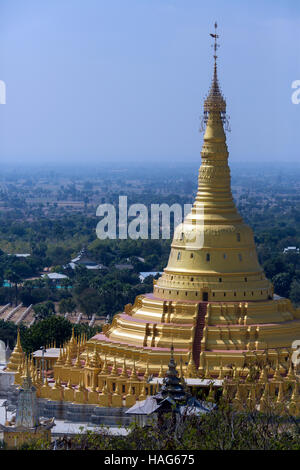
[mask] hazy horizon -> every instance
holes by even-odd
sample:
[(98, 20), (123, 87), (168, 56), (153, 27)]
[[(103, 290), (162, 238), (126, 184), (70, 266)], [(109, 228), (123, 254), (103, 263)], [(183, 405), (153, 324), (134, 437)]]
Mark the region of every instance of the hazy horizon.
[[(19, 177), (24, 174), (24, 175), (33, 177), (37, 174), (54, 174), (59, 175), (68, 174), (72, 175), (77, 174), (85, 178), (89, 175), (98, 177), (101, 172), (105, 175), (112, 173), (130, 173), (131, 175), (144, 173), (146, 179), (151, 179), (168, 175), (172, 178), (181, 174), (183, 178), (197, 179), (198, 173), (201, 163), (201, 156), (197, 159), (182, 161), (171, 161), (163, 160), (153, 165), (150, 160), (141, 162), (124, 160), (116, 161), (109, 161), (109, 159), (98, 162), (77, 162), (67, 161), (33, 162), (15, 163), (1, 162), (0, 180), (5, 179), (6, 175), (15, 175)], [(253, 160), (249, 161), (229, 161), (229, 165), (232, 175), (245, 173), (251, 175), (261, 175), (263, 171), (266, 174), (271, 174), (292, 175), (297, 177), (300, 172), (300, 161), (257, 161)]]
[(210, 33), (216, 19), (219, 26), (219, 79), (227, 104), (232, 132), (227, 134), (230, 164), (299, 164), (299, 143), (300, 105), (291, 104), (292, 82), (300, 79), (300, 4), (295, 0), (270, 0), (246, 2), (217, 0), (212, 4), (201, 4), (195, 0), (152, 0), (106, 1), (98, 0), (0, 0), (0, 77), (7, 85), (7, 103), (0, 106), (0, 165), (41, 166), (148, 165), (193, 165), (199, 162), (203, 136), (199, 134), (200, 119), (203, 109), (203, 100), (210, 86), (213, 64)]

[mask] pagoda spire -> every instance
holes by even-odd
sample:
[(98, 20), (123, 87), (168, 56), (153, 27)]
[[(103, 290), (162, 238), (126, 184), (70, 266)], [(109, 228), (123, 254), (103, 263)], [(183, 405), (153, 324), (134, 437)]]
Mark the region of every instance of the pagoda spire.
[(16, 426), (34, 427), (39, 425), (38, 412), (36, 397), (36, 389), (33, 385), (30, 370), (28, 358), (27, 357), (26, 362), (25, 371), (23, 379), (23, 383), (19, 391), (16, 418)]
[(220, 117), (223, 124), (225, 124), (225, 129), (229, 131), (228, 118), (226, 115), (226, 102), (221, 92), (218, 79), (217, 58), (217, 49), (220, 47), (217, 41), (219, 37), (217, 33), (217, 24), (215, 21), (215, 34), (209, 33), (214, 39), (214, 43), (212, 46), (214, 49), (214, 68), (213, 77), (210, 89), (208, 94), (204, 102), (204, 114), (201, 127), (201, 130), (205, 130), (205, 125), (207, 124), (209, 116)]
[(229, 130), (228, 121), (228, 117), (226, 113), (226, 102), (221, 91), (218, 78), (217, 53), (218, 45), (217, 23), (215, 23), (215, 33), (210, 35), (214, 38), (214, 64), (212, 82), (208, 93), (204, 101), (203, 116), (200, 130), (205, 131), (201, 153), (201, 166), (199, 170), (198, 187), (196, 198), (192, 212), (186, 216), (186, 222), (188, 223), (194, 219), (203, 219), (204, 225), (237, 224), (243, 223), (242, 219), (236, 208), (231, 191), (231, 185), (230, 170), (228, 164), (229, 151), (227, 147), (225, 130)]
[(20, 329), (18, 329), (17, 334), (17, 339), (16, 348), (20, 351), (22, 350), (20, 338)]
[(24, 353), (21, 345), (20, 334), (20, 329), (18, 329), (17, 335), (17, 339), (16, 344), (12, 353), (10, 357), (9, 362), (6, 369), (8, 371), (17, 371), (19, 367), (22, 363), (24, 359)]
[(176, 362), (174, 358), (174, 347), (172, 342), (170, 353), (170, 358), (168, 366), (168, 370), (166, 371), (164, 381), (163, 379), (163, 384), (160, 391), (162, 396), (165, 397), (169, 396), (175, 400), (182, 400), (186, 398), (186, 393), (183, 385), (180, 378), (178, 376), (178, 372), (176, 366)]

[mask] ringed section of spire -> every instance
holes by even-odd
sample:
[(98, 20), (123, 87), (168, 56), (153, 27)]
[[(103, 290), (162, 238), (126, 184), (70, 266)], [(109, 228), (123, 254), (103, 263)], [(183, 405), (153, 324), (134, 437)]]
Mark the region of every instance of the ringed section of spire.
[(204, 102), (204, 112), (205, 116), (213, 112), (220, 112), (222, 116), (226, 114), (226, 102), (221, 92), (218, 80), (217, 74), (217, 70), (216, 57), (215, 58), (214, 71), (212, 83), (208, 94)]

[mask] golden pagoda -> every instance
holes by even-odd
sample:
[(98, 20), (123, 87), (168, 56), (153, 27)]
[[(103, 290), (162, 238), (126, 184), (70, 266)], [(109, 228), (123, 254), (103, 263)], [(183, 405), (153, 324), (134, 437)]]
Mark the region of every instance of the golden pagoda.
[(111, 366), (116, 357), (119, 368), (125, 356), (127, 365), (132, 366), (135, 359), (138, 370), (143, 374), (148, 364), (150, 374), (158, 374), (161, 368), (167, 368), (171, 344), (174, 344), (174, 356), (177, 362), (182, 357), (185, 370), (197, 376), (207, 374), (219, 375), (221, 369), (230, 364), (238, 370), (243, 369), (250, 356), (265, 358), (265, 351), (269, 350), (268, 358), (276, 362), (279, 348), (286, 348), (282, 352), (284, 358), (294, 339), (300, 338), (300, 310), (294, 308), (289, 300), (274, 295), (272, 285), (267, 279), (258, 261), (252, 229), (244, 222), (235, 205), (231, 191), (228, 152), (224, 128), (227, 124), (226, 103), (219, 86), (217, 70), (217, 41), (218, 35), (214, 33), (214, 69), (211, 87), (204, 103), (204, 141), (201, 154), (202, 162), (199, 172), (197, 195), (191, 211), (176, 229), (167, 266), (162, 275), (154, 284), (153, 293), (138, 296), (133, 306), (128, 304), (123, 313), (115, 315), (111, 324), (87, 343), (88, 350), (92, 351), (95, 343), (101, 360), (105, 357)]
[(20, 335), (20, 331), (18, 328), (17, 337), (17, 341), (13, 351), (10, 357), (9, 363), (8, 364), (6, 368), (6, 371), (11, 372), (18, 372), (19, 367), (22, 366), (25, 357), (21, 344)]
[[(54, 376), (60, 378), (61, 382), (78, 389), (77, 394), (83, 390), (92, 388), (93, 403), (109, 407), (115, 396), (121, 404), (120, 393), (129, 407), (132, 398), (152, 392), (146, 379), (152, 375), (163, 376), (168, 367), (171, 346), (175, 361), (181, 364), (182, 376), (189, 378), (222, 378), (229, 373), (241, 380), (249, 375), (257, 362), (265, 373), (267, 366), (270, 376), (288, 373), (292, 342), (300, 337), (300, 309), (295, 309), (289, 300), (274, 295), (272, 284), (268, 281), (258, 261), (252, 229), (244, 222), (235, 205), (231, 191), (225, 130), (227, 126), (226, 103), (219, 86), (217, 68), (217, 35), (215, 30), (214, 39), (214, 67), (212, 83), (204, 104), (204, 140), (201, 153), (202, 161), (199, 172), (197, 196), (190, 212), (176, 229), (167, 266), (159, 279), (154, 281), (153, 292), (137, 296), (134, 305), (126, 305), (123, 313), (115, 315), (111, 324), (104, 325), (102, 333), (95, 335), (78, 352), (77, 363), (74, 346), (68, 364), (54, 366)], [(89, 357), (96, 358), (95, 365), (91, 368)]]

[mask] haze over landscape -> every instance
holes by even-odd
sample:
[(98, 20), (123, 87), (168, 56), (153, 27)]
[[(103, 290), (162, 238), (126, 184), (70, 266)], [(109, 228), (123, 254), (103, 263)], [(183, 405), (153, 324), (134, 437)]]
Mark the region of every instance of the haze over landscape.
[(297, 0), (277, 1), (230, 2), (216, 1), (212, 3), (170, 0), (137, 1), (61, 0), (42, 2), (35, 0), (0, 0), (0, 77), (7, 85), (7, 104), (0, 107), (0, 164), (22, 165), (119, 164), (148, 164), (153, 161), (160, 165), (188, 162), (200, 162), (201, 138), (198, 132), (204, 97), (210, 86), (213, 64), (210, 33), (213, 29), (214, 20), (218, 21), (221, 46), (219, 50), (219, 79), (226, 98), (232, 129), (228, 139), (231, 162), (242, 164), (252, 162), (297, 162), (299, 153), (297, 144), (300, 114), (300, 107), (291, 103), (292, 82), (300, 78), (300, 56), (299, 52), (300, 10)]

